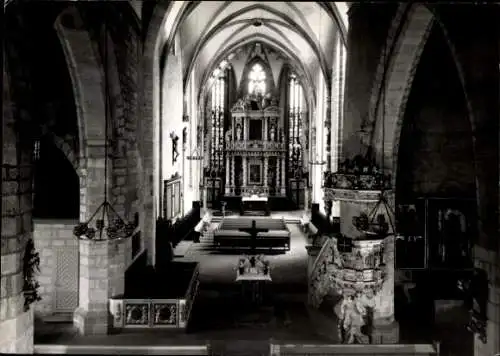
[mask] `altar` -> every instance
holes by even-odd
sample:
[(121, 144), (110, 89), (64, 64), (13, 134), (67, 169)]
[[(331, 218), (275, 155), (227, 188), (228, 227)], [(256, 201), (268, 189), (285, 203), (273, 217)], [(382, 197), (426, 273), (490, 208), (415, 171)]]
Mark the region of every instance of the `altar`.
[(241, 202), (241, 215), (245, 215), (245, 211), (259, 211), (263, 212), (266, 216), (270, 216), (270, 209), (268, 203), (268, 197), (266, 196), (250, 195), (252, 196), (246, 196), (242, 197)]
[(252, 98), (246, 97), (237, 101), (231, 111), (231, 120), (225, 138), (225, 184), (224, 195), (230, 197), (241, 197), (253, 194), (261, 194), (277, 196), (286, 196), (286, 154), (285, 131), (279, 108), (274, 100), (268, 106), (252, 107)]
[(242, 258), (239, 263), (235, 281), (237, 283), (241, 285), (241, 294), (243, 301), (255, 306), (259, 306), (263, 303), (266, 285), (270, 284), (272, 281), (268, 262), (261, 257), (253, 256), (249, 258)]

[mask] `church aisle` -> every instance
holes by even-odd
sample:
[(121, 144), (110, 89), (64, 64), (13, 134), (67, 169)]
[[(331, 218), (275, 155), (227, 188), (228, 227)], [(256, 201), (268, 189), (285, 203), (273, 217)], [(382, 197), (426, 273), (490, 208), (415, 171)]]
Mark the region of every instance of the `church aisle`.
[[(300, 230), (299, 226), (295, 224), (286, 224), (291, 233), (291, 249), (285, 253), (278, 251), (269, 252), (263, 249), (262, 252), (270, 262), (271, 268), (271, 274), (274, 285), (296, 285), (300, 290), (305, 291), (307, 286), (307, 252), (305, 247), (307, 243), (306, 237)], [(200, 243), (192, 243), (187, 251), (185, 252), (183, 257), (175, 258), (176, 261), (195, 261), (200, 263), (200, 282), (203, 284), (217, 284), (222, 283), (233, 284), (236, 276), (236, 266), (240, 255), (243, 255), (239, 251), (229, 252), (223, 252), (215, 250), (212, 246), (212, 240), (201, 237)]]

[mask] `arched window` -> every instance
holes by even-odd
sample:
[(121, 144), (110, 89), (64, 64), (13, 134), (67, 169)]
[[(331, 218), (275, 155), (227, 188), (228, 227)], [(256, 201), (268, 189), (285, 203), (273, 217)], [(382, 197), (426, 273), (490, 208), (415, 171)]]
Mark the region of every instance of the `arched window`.
[(227, 61), (223, 60), (217, 68), (212, 72), (213, 84), (211, 90), (211, 113), (209, 125), (211, 138), (210, 145), (210, 166), (216, 170), (217, 170), (224, 166), (223, 161), (224, 129), (225, 96), (226, 76), (226, 69), (228, 65)]
[(289, 79), (289, 131), (289, 169), (291, 174), (293, 175), (301, 170), (302, 166), (302, 149), (303, 149), (301, 140), (303, 135), (302, 124), (303, 98), (302, 87), (296, 75), (292, 73)]
[(258, 64), (254, 64), (251, 70), (248, 75), (248, 94), (260, 94), (264, 95), (266, 91), (266, 74), (261, 64), (257, 63)]

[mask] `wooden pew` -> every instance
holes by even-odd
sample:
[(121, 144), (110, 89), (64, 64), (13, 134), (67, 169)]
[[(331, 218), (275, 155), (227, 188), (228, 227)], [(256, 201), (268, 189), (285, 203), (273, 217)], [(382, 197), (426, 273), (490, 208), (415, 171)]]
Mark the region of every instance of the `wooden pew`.
[[(89, 354), (112, 355), (137, 355), (141, 354), (154, 355), (211, 355), (210, 346), (206, 344), (198, 345), (120, 345), (119, 340), (114, 346), (106, 345), (102, 345), (52, 344), (34, 344), (34, 354)], [(112, 339), (114, 336), (107, 335)]]
[(439, 356), (439, 343), (431, 344), (390, 344), (368, 345), (364, 344), (360, 345), (356, 344), (352, 344), (348, 345), (344, 344), (318, 344), (314, 345), (308, 344), (282, 343), (270, 342), (270, 356), (293, 355), (322, 355), (346, 355), (387, 356), (391, 355), (400, 356)]
[(260, 248), (282, 248), (286, 250), (290, 250), (290, 233), (285, 223), (284, 219), (273, 219), (239, 218), (237, 219), (225, 219), (214, 232), (214, 243), (217, 247), (248, 248), (251, 246), (251, 237), (250, 233), (241, 231), (239, 229), (251, 227), (254, 220), (257, 228), (270, 229), (266, 232), (258, 232), (256, 245)]

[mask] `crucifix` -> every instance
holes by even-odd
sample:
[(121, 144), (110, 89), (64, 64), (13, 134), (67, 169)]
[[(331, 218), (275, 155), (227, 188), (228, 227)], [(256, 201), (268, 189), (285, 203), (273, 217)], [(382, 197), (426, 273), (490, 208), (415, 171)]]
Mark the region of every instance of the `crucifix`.
[(255, 256), (256, 248), (256, 244), (257, 234), (260, 232), (265, 232), (269, 231), (269, 229), (261, 228), (257, 228), (256, 225), (256, 220), (252, 220), (252, 226), (249, 228), (239, 228), (239, 231), (247, 232), (250, 233), (251, 237), (251, 254)]

